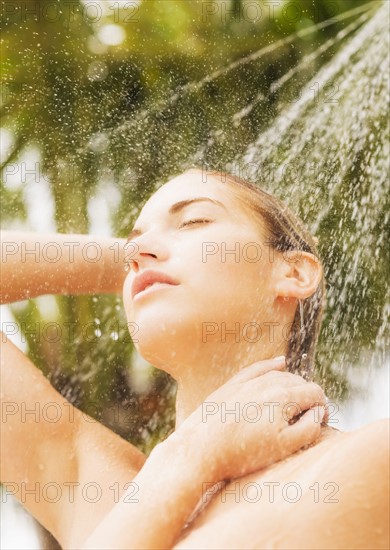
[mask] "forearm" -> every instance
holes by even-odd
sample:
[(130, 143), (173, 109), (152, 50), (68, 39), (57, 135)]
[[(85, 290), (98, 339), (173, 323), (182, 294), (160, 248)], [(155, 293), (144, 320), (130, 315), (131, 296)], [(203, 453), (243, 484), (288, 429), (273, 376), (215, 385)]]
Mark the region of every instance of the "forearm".
[[(154, 449), (139, 473), (133, 480), (133, 486), (130, 492), (132, 497), (124, 495), (95, 531), (81, 546), (81, 550), (110, 548), (139, 550), (144, 549), (167, 549), (172, 547), (190, 515), (204, 492), (205, 482), (210, 482), (207, 461), (197, 459), (189, 450), (189, 446), (182, 443), (178, 445), (171, 443), (167, 440)], [(130, 499), (136, 502), (125, 502)]]
[(120, 292), (126, 274), (124, 270), (125, 239), (106, 238), (77, 234), (44, 234), (15, 231), (1, 231), (1, 257), (0, 262), (1, 274), (0, 297), (1, 303), (7, 303), (29, 298), (44, 294), (84, 294)]

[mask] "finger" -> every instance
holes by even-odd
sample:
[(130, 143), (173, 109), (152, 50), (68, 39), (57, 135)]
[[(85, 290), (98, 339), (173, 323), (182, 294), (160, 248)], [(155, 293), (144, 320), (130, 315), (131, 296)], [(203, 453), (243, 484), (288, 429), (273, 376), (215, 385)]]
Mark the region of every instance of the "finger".
[(313, 382), (305, 382), (304, 384), (290, 387), (286, 390), (287, 398), (283, 406), (282, 413), (284, 418), (287, 422), (296, 416), (309, 409), (318, 405), (324, 407), (326, 403), (326, 397), (321, 387)]
[(325, 408), (325, 412), (323, 420), (323, 424), (327, 424), (329, 419), (329, 400), (326, 396), (325, 398), (326, 399)]
[(321, 424), (325, 411), (323, 406), (315, 406), (305, 412), (299, 420), (285, 429), (279, 433), (279, 439), (283, 455), (286, 456), (315, 441), (319, 436), (321, 432)]
[(281, 370), (285, 368), (285, 356), (281, 356), (275, 358), (257, 362), (251, 365), (246, 367), (230, 379), (234, 381), (244, 382), (254, 378), (262, 375), (272, 370)]
[(262, 376), (262, 380), (270, 381), (276, 379), (277, 384), (280, 388), (282, 386), (297, 385), (301, 385), (307, 382), (302, 376), (285, 371), (277, 370), (271, 370), (266, 373)]

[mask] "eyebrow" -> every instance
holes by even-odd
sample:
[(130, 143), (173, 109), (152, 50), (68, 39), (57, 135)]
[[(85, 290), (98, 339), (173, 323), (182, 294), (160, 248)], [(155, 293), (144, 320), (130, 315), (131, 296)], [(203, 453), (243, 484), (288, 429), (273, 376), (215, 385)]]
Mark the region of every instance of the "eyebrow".
[[(193, 203), (207, 201), (215, 204), (227, 210), (226, 206), (221, 202), (215, 199), (212, 199), (208, 197), (197, 197), (192, 199), (186, 199), (173, 204), (168, 211), (169, 214), (172, 215), (177, 213), (187, 206)], [(128, 234), (127, 243), (135, 237), (141, 235), (144, 233), (139, 229), (134, 229)]]

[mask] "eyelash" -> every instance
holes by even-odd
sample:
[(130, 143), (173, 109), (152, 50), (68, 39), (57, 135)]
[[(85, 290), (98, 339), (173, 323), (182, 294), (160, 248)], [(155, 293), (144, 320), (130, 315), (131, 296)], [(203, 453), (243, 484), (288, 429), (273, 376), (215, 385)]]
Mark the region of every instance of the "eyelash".
[(185, 225), (190, 225), (196, 223), (206, 223), (211, 222), (211, 220), (205, 219), (192, 219), (194, 220), (189, 220), (186, 222), (182, 223), (180, 227), (187, 226)]

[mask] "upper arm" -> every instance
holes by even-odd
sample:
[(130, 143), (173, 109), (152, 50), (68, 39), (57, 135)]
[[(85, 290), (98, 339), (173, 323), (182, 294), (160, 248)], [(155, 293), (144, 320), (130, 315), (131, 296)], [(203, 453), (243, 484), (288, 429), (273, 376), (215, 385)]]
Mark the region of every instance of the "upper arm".
[(333, 449), (332, 453), (328, 455), (328, 462), (318, 479), (319, 497), (318, 502), (313, 502), (313, 494), (308, 501), (305, 511), (301, 511), (306, 527), (302, 536), (303, 548), (307, 548), (384, 549), (389, 549), (389, 419), (383, 419), (370, 424), (350, 433), (346, 439)]
[(63, 524), (65, 540), (68, 548), (79, 548), (81, 543), (92, 533), (128, 489), (131, 497), (136, 498), (137, 487), (132, 483), (132, 479), (136, 476), (146, 460), (146, 456), (134, 446), (98, 422), (84, 414), (76, 439), (76, 452), (78, 459), (78, 498), (73, 511), (76, 518), (82, 518), (77, 522), (72, 520), (68, 528)]
[(344, 532), (348, 526), (345, 539), (345, 544), (355, 548), (389, 548), (389, 472), (390, 468), (389, 457), (389, 419), (382, 419), (367, 425), (352, 433), (348, 445), (348, 440), (340, 458), (341, 464), (337, 468), (337, 455), (335, 459), (335, 474), (339, 476), (340, 490), (340, 507), (344, 521), (340, 523), (336, 510), (328, 512), (329, 521), (335, 522), (337, 526), (336, 535), (336, 540), (344, 540)]
[(75, 449), (75, 434), (78, 429), (78, 415), (72, 415), (72, 407), (50, 384), (38, 368), (1, 332), (1, 429), (0, 478), (6, 489), (16, 497), (53, 535), (56, 531), (56, 519), (66, 506), (61, 499), (56, 502), (55, 491), (62, 489), (67, 481), (71, 482), (77, 478), (77, 459)]
[[(69, 535), (69, 529), (78, 529), (77, 517), (87, 526), (102, 514), (107, 513), (114, 503), (112, 490), (107, 492), (110, 482), (122, 485), (136, 475), (145, 460), (144, 455), (132, 445), (70, 404), (54, 388), (30, 359), (0, 332), (1, 344), (1, 413), (0, 480), (5, 486), (62, 544)], [(100, 485), (104, 493), (96, 502), (92, 486), (87, 483), (95, 483), (95, 490)], [(94, 508), (92, 517), (88, 518), (81, 516), (89, 506)]]

